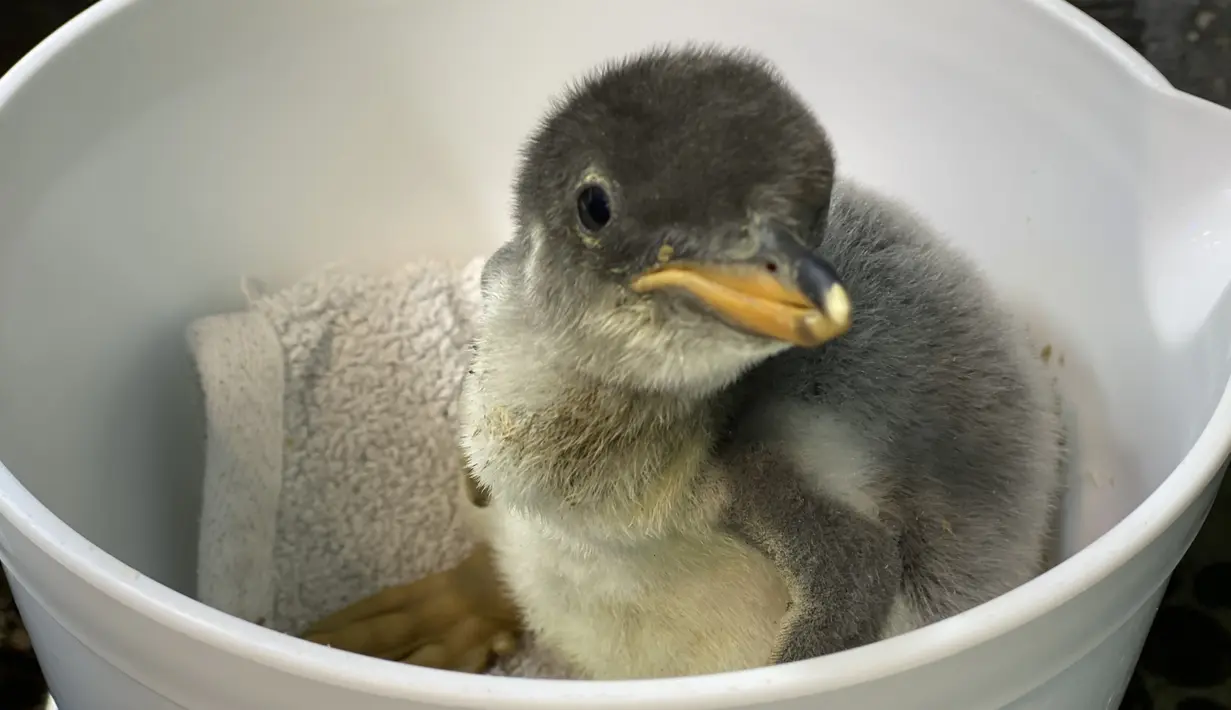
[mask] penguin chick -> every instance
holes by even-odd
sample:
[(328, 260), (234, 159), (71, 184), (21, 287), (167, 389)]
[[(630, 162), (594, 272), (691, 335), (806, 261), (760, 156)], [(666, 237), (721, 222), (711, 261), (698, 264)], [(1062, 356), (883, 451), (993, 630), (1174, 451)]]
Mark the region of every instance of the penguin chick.
[(510, 634), (527, 629), (587, 678), (615, 679), (704, 674), (808, 658), (875, 641), (960, 612), (1015, 587), (1040, 572), (1061, 468), (1060, 428), (1053, 394), (1030, 347), (973, 267), (902, 208), (854, 185), (834, 185), (834, 157), (823, 127), (765, 59), (744, 51), (691, 47), (653, 50), (609, 64), (577, 84), (553, 108), (526, 145), (516, 184), (516, 234), (486, 262), (476, 348), (461, 394), (461, 446), (485, 499), (480, 546), (461, 568), (383, 592), (320, 623), (307, 637), (357, 652), (443, 667), (472, 669), (510, 647)]

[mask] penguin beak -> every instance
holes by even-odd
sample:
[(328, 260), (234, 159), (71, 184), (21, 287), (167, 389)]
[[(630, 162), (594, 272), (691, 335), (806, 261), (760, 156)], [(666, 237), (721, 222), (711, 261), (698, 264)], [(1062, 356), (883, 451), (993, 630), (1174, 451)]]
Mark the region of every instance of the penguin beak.
[(753, 256), (737, 259), (700, 262), (689, 260), (667, 261), (635, 277), (630, 286), (637, 294), (676, 287), (688, 292), (734, 326), (797, 346), (814, 347), (845, 334), (851, 324), (851, 306), (849, 298), (833, 267), (806, 247), (787, 230), (771, 226), (758, 231), (758, 246)]

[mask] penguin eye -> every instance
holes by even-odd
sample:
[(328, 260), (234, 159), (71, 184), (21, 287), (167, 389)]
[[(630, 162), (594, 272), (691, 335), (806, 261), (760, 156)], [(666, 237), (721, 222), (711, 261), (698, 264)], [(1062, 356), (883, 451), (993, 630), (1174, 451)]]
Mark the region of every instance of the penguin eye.
[(611, 214), (609, 198), (605, 190), (600, 186), (591, 184), (583, 187), (578, 195), (577, 202), (578, 215), (582, 227), (589, 232), (597, 232), (607, 225), (611, 218)]

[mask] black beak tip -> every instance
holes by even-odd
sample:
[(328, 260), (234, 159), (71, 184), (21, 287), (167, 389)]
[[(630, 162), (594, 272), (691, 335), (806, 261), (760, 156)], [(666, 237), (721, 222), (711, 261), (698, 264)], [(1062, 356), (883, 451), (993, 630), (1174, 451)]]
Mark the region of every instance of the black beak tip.
[(809, 258), (803, 259), (798, 263), (796, 273), (796, 283), (801, 292), (826, 315), (832, 315), (827, 312), (826, 303), (834, 287), (842, 287), (842, 283), (834, 267), (825, 260), (815, 255)]

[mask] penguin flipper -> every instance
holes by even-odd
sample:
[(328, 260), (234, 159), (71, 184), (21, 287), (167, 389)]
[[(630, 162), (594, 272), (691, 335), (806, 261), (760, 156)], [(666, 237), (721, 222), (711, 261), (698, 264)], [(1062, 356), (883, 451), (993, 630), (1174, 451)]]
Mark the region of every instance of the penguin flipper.
[(812, 658), (870, 643), (883, 637), (900, 590), (903, 573), (897, 538), (890, 528), (862, 514), (846, 504), (809, 489), (785, 457), (758, 447), (749, 447), (724, 459), (723, 467), (729, 477), (731, 495), (725, 522), (734, 534), (767, 556), (780, 571), (790, 592), (790, 606), (782, 624), (771, 662), (777, 664)]

